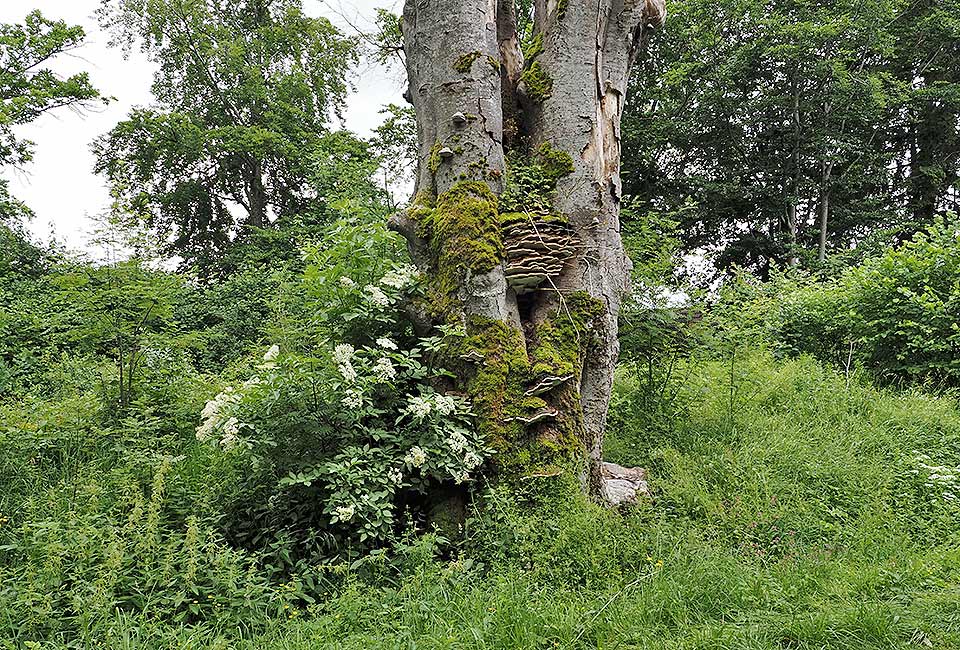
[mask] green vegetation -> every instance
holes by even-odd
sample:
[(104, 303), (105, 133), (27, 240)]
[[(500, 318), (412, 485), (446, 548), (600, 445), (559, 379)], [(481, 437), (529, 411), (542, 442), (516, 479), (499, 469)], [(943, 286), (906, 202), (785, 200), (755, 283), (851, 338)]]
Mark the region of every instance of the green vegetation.
[(748, 0), (679, 0), (669, 3), (669, 26), (651, 37), (648, 51), (633, 80), (623, 126), (623, 193), (636, 197), (642, 214), (653, 210), (680, 222), (680, 238), (686, 252), (709, 250), (721, 271), (739, 267), (764, 275), (793, 258), (804, 268), (820, 267), (820, 226), (825, 226), (824, 257), (841, 257), (873, 237), (879, 246), (890, 246), (930, 226), (936, 215), (958, 210), (960, 131), (960, 3), (956, 0), (939, 2), (899, 0), (868, 4), (838, 0), (770, 4)]
[[(113, 236), (125, 241), (144, 227), (167, 244), (158, 257), (138, 238), (135, 256), (105, 264), (29, 239), (22, 224), (31, 211), (0, 186), (0, 650), (146, 649), (636, 649), (877, 650), (960, 646), (960, 224), (942, 208), (955, 184), (957, 14), (950, 3), (864, 6), (853, 12), (801, 3), (788, 11), (683, 0), (676, 6), (677, 35), (652, 45), (658, 79), (631, 128), (650, 139), (629, 151), (623, 214), (635, 285), (620, 315), (621, 354), (610, 409), (604, 459), (648, 471), (651, 496), (613, 510), (584, 497), (579, 377), (606, 320), (605, 305), (585, 292), (566, 290), (549, 312), (528, 294), (516, 297), (524, 326), (462, 314), (455, 293), (504, 261), (503, 225), (567, 221), (552, 208), (560, 182), (576, 172), (575, 151), (523, 142), (510, 156), (500, 197), (483, 182), (463, 179), (441, 194), (421, 190), (405, 210), (422, 238), (418, 269), (409, 263), (406, 244), (383, 223), (393, 206), (376, 176), (404, 174), (402, 160), (419, 152), (410, 110), (390, 106), (386, 123), (369, 142), (324, 126), (344, 98), (344, 75), (357, 46), (325, 21), (305, 17), (298, 2), (181, 3), (105, 0), (102, 18), (123, 38), (142, 45), (158, 59), (158, 109), (139, 109), (99, 141), (97, 153), (116, 200)], [(44, 61), (78, 45), (83, 32), (32, 13), (23, 25), (0, 25), (0, 166), (20, 165), (32, 150), (14, 129), (56, 106), (84, 107), (100, 97), (82, 74), (64, 80), (43, 69)], [(832, 163), (836, 220), (823, 262), (811, 263), (809, 232), (787, 243), (766, 221), (784, 215), (784, 177), (796, 206)], [(719, 282), (682, 276), (682, 254), (703, 241), (724, 246), (715, 262), (748, 261)], [(529, 91), (549, 90), (527, 0), (518, 3)], [(376, 21), (380, 57), (401, 46), (400, 23), (382, 10)], [(656, 188), (644, 186), (636, 160), (669, 168)], [(800, 143), (782, 112), (790, 104), (800, 117)], [(183, 254), (188, 264), (173, 272), (161, 254)], [(255, 213), (267, 205), (276, 220), (256, 225)], [(468, 72), (480, 56), (471, 52), (456, 63)], [(438, 172), (440, 142), (424, 163)], [(881, 204), (893, 187), (905, 205)], [(677, 111), (679, 93), (691, 93), (688, 111)], [(441, 324), (423, 331), (420, 310)], [(898, 146), (918, 155), (902, 166)]]
[(538, 60), (534, 62), (524, 68), (520, 78), (529, 96), (538, 101), (543, 101), (552, 95), (553, 87), (553, 79)]

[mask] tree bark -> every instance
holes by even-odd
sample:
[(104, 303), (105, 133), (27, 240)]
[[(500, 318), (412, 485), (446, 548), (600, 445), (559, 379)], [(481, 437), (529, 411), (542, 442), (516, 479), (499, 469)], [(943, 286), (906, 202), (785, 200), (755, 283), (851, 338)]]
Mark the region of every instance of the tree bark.
[(496, 452), (494, 471), (532, 477), (575, 471), (586, 490), (598, 490), (602, 444), (618, 347), (617, 318), (632, 267), (620, 239), (620, 125), (630, 70), (650, 29), (664, 21), (663, 0), (535, 0), (534, 37), (521, 51), (513, 0), (406, 0), (402, 22), (410, 98), (416, 111), (420, 143), (417, 195), (409, 211), (392, 219), (393, 226), (407, 238), (413, 259), (430, 278), (426, 298), (416, 311), (420, 331), (449, 322), (465, 324), (467, 336), (458, 353), (458, 376), (449, 388), (469, 395)]

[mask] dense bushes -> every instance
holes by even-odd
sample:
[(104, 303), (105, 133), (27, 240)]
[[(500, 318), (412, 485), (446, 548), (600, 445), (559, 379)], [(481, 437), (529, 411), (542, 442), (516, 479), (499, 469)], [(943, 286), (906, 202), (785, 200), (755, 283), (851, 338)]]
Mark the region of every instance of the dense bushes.
[(762, 312), (765, 332), (776, 349), (790, 355), (806, 353), (834, 366), (847, 369), (862, 368), (883, 383), (960, 386), (960, 222), (941, 222), (898, 247), (892, 247), (848, 270), (835, 279), (823, 281), (800, 275), (784, 275), (763, 286), (743, 277), (736, 284), (741, 290), (729, 292), (732, 312)]

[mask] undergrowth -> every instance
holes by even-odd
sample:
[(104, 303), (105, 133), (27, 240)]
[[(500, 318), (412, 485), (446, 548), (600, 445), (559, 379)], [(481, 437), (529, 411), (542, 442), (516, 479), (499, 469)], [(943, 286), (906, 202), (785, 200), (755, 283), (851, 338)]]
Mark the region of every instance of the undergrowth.
[(960, 648), (960, 508), (941, 476), (960, 465), (960, 417), (953, 397), (877, 390), (857, 377), (846, 378), (806, 358), (783, 363), (757, 352), (732, 365), (722, 361), (699, 362), (677, 374), (675, 422), (652, 436), (645, 414), (627, 408), (643, 385), (625, 367), (618, 381), (607, 451), (609, 459), (650, 469), (653, 500), (621, 514), (556, 496), (565, 492), (547, 478), (533, 480), (522, 494), (479, 487), (464, 543), (458, 550), (433, 535), (407, 538), (393, 549), (357, 560), (275, 570), (258, 554), (231, 548), (217, 533), (214, 493), (228, 489), (238, 469), (194, 443), (189, 433), (155, 418), (149, 441), (134, 435), (148, 420), (98, 429), (94, 412), (82, 400), (58, 404), (12, 403), (0, 408), (0, 465), (4, 474), (0, 544), (0, 647), (7, 648), (646, 648)]

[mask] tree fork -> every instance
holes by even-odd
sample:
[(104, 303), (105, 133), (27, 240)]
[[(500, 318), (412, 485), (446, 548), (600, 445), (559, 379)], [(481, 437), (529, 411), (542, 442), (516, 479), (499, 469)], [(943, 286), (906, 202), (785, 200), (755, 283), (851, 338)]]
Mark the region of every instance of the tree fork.
[[(430, 277), (427, 301), (415, 310), (419, 329), (450, 322), (464, 323), (468, 335), (458, 353), (459, 377), (454, 388), (472, 397), (481, 425), (496, 448), (495, 471), (522, 476), (576, 470), (585, 490), (595, 493), (599, 487), (602, 443), (617, 354), (617, 316), (629, 283), (630, 265), (620, 235), (620, 125), (630, 70), (649, 31), (664, 21), (664, 0), (537, 0), (534, 9), (534, 34), (523, 56), (513, 0), (406, 0), (402, 23), (409, 87), (408, 94), (417, 114), (420, 155), (416, 197), (410, 209), (391, 223), (407, 240), (414, 260)], [(498, 203), (510, 189), (508, 159), (532, 165), (550, 187), (547, 210), (543, 201), (506, 212)]]

